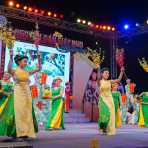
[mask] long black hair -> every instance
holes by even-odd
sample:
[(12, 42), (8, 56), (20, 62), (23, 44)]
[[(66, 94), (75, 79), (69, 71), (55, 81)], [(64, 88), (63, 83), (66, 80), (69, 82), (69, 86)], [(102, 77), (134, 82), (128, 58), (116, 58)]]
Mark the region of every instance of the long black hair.
[(18, 65), (19, 65), (19, 62), (24, 59), (27, 59), (28, 61), (28, 57), (24, 55), (16, 55), (14, 58), (15, 63)]
[(92, 81), (97, 81), (98, 77), (98, 70), (97, 69), (93, 69), (91, 74), (89, 78), (89, 80), (93, 80), (92, 79), (92, 77), (93, 73), (96, 73), (96, 80), (94, 80)]

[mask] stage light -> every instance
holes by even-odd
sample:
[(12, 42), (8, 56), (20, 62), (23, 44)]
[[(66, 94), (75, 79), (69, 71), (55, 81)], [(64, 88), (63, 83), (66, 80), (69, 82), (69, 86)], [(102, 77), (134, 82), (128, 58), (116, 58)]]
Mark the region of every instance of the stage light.
[(106, 30), (108, 28), (105, 26), (103, 26), (103, 30)]
[(90, 26), (92, 24), (89, 20), (88, 25)]
[(125, 24), (124, 27), (125, 30), (128, 30), (129, 29), (129, 25), (127, 24)]
[(81, 19), (77, 19), (77, 23), (80, 23), (81, 21)]
[(24, 6), (23, 9), (26, 10), (27, 10), (27, 6)]
[(38, 13), (38, 9), (35, 9), (34, 12), (37, 13)]
[(148, 20), (146, 22), (148, 25)]
[(136, 23), (135, 26), (138, 27), (139, 25), (139, 23)]
[(32, 12), (32, 8), (30, 6), (28, 9), (29, 12)]
[(107, 26), (107, 30), (111, 30), (111, 27), (109, 26)]
[(101, 24), (100, 29), (102, 29), (103, 28)]
[(61, 13), (60, 18), (63, 19), (64, 17), (63, 13), (62, 15)]
[(16, 4), (16, 8), (20, 8), (20, 4)]
[(90, 27), (94, 27), (95, 25), (91, 23)]
[(57, 17), (57, 16), (56, 12), (53, 16), (56, 17)]
[(81, 22), (84, 24), (87, 22), (84, 20)]
[(44, 11), (42, 9), (41, 14), (44, 15)]
[(50, 12), (48, 12), (48, 16), (51, 16), (53, 14)]
[(9, 1), (8, 5), (12, 7), (13, 5), (14, 7), (14, 2), (13, 1)]
[(99, 27), (99, 25), (96, 25), (97, 30)]
[(113, 26), (112, 31), (115, 31), (115, 27), (114, 28)]

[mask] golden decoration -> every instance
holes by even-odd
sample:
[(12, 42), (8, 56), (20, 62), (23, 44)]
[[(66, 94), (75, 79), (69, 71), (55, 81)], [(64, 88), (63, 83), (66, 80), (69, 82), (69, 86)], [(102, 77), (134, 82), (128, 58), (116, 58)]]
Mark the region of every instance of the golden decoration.
[(53, 35), (53, 37), (54, 37), (59, 40), (63, 38), (63, 35), (59, 32), (55, 31)]
[(145, 72), (148, 72), (148, 63), (145, 59), (145, 58), (140, 59), (138, 58), (139, 63), (142, 68), (143, 68)]
[(98, 51), (94, 50), (88, 47), (87, 50), (87, 52), (85, 54), (86, 57), (94, 63), (97, 67), (103, 63), (104, 59), (104, 51), (100, 51), (102, 50)]
[(0, 40), (2, 40), (5, 44), (6, 42), (6, 47), (7, 45), (8, 49), (12, 49), (14, 47), (14, 43), (16, 39), (12, 29), (11, 27), (7, 28), (6, 26), (1, 26), (0, 29)]

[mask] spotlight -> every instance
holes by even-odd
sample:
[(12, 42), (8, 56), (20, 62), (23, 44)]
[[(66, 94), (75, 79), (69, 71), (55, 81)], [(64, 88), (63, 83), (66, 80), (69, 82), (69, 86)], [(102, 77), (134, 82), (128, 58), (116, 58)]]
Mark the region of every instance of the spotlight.
[(146, 22), (148, 25), (148, 20)]
[(91, 23), (90, 27), (94, 27), (94, 24)]
[(105, 26), (103, 26), (103, 30), (106, 30), (108, 28)]
[(81, 22), (84, 24), (87, 22), (84, 20)]
[(56, 17), (57, 17), (57, 16), (56, 12), (53, 16)]
[(64, 17), (63, 13), (62, 15), (61, 13), (60, 18), (63, 19)]
[(29, 12), (32, 12), (32, 8), (30, 6), (28, 9)]
[(34, 12), (37, 13), (38, 13), (38, 9), (35, 9)]
[(77, 19), (77, 23), (80, 23), (82, 21), (79, 19)]
[(112, 31), (115, 31), (115, 27), (114, 28), (113, 26)]
[(88, 25), (90, 26), (92, 24), (89, 20)]
[(26, 10), (27, 10), (27, 6), (24, 6), (23, 9)]
[(48, 16), (51, 16), (53, 14), (50, 12), (48, 12)]
[(12, 7), (13, 5), (14, 7), (14, 2), (13, 1), (9, 1), (8, 4), (8, 5)]
[(125, 24), (124, 27), (125, 30), (128, 30), (129, 29), (129, 25), (127, 24)]
[(16, 8), (20, 8), (20, 4), (16, 4)]
[(139, 23), (136, 23), (135, 26), (138, 27), (139, 25)]
[(111, 27), (109, 26), (107, 26), (107, 30), (111, 30)]
[(96, 25), (96, 29), (100, 28), (99, 27), (99, 25)]
[(42, 9), (41, 14), (44, 15), (44, 11)]

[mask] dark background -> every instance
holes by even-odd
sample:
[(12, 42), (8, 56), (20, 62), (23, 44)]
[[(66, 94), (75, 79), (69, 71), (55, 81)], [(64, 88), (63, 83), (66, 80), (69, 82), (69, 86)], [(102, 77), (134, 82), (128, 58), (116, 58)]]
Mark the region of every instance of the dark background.
[[(112, 23), (116, 25), (118, 25), (123, 22), (127, 20), (131, 22), (141, 22), (146, 21), (144, 20), (148, 18), (147, 13), (148, 15), (148, 10), (147, 5), (148, 7), (148, 1), (146, 0), (90, 0), (42, 0), (15, 0), (15, 2), (17, 2), (25, 4), (29, 6), (35, 7), (64, 14), (66, 19), (72, 20), (78, 17), (80, 17), (92, 21), (100, 23), (106, 22), (104, 23)], [(0, 4), (4, 4), (7, 5), (8, 0), (0, 0)]]

